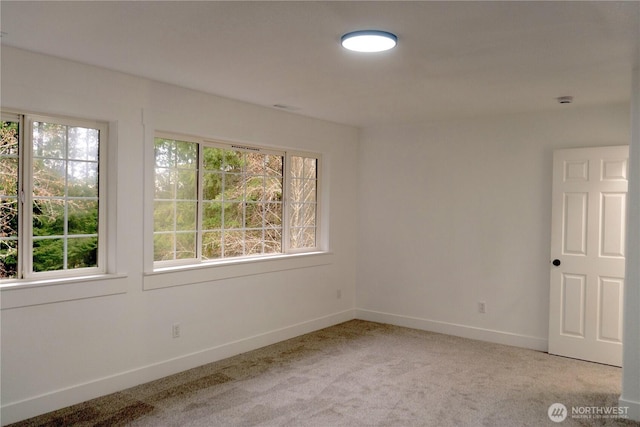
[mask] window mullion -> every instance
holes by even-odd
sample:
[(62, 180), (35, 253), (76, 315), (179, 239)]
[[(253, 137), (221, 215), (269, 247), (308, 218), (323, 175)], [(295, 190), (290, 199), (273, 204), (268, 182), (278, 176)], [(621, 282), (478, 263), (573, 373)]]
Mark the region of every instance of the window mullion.
[(202, 254), (203, 250), (202, 246), (203, 242), (203, 199), (204, 189), (203, 191), (204, 183), (204, 148), (201, 140), (198, 144), (198, 151), (197, 166), (198, 170), (197, 175), (197, 208), (196, 231), (196, 258), (198, 261), (202, 261)]
[[(264, 253), (266, 249), (266, 243), (265, 245), (267, 235), (266, 232), (267, 227), (266, 218), (266, 205), (267, 201), (265, 197), (267, 190), (267, 175), (268, 177), (266, 157), (264, 157), (263, 160), (262, 183), (262, 198), (258, 201), (261, 212), (261, 241), (261, 252)], [(282, 251), (282, 244), (281, 249)]]
[(22, 206), (21, 224), (19, 230), (19, 264), (21, 261), (22, 274), (22, 278), (27, 278), (31, 276), (33, 272), (33, 178), (31, 173), (33, 166), (33, 119), (27, 116), (22, 119), (25, 124), (21, 139), (23, 154), (22, 158), (24, 167), (23, 166), (22, 177), (24, 196), (24, 202)]
[(109, 199), (107, 195), (108, 163), (107, 151), (106, 149), (109, 137), (108, 130), (105, 126), (101, 125), (98, 134), (98, 140), (99, 142), (97, 163), (98, 173), (98, 227), (97, 231), (98, 237), (98, 254), (97, 265), (102, 271), (106, 272), (110, 271), (107, 262), (108, 239), (107, 232), (107, 210)]
[(247, 190), (247, 183), (249, 174), (247, 168), (248, 158), (246, 152), (243, 152), (242, 158), (243, 160), (243, 164), (241, 172), (242, 194), (242, 198), (241, 202), (242, 206), (242, 222), (241, 226), (242, 234), (242, 252), (243, 256), (247, 255)]
[(68, 230), (69, 206), (69, 126), (65, 126), (65, 134), (63, 159), (65, 167), (64, 187), (63, 206), (63, 234), (62, 238), (63, 246), (63, 265), (62, 270), (68, 270), (68, 260), (69, 234)]
[(172, 226), (173, 239), (172, 252), (174, 262), (177, 258), (177, 242), (178, 238), (177, 227), (177, 213), (178, 197), (177, 193), (178, 187), (178, 172), (176, 156), (176, 152), (177, 148), (174, 142), (174, 151), (171, 168), (173, 176), (174, 176), (172, 184), (172, 219), (173, 217)]
[(282, 205), (283, 203), (282, 214), (282, 253), (289, 253), (290, 249), (290, 231), (289, 212), (290, 186), (289, 182), (290, 178), (290, 154), (286, 153), (283, 160), (283, 198)]
[(24, 228), (25, 220), (23, 216), (25, 211), (29, 211), (25, 207), (28, 200), (26, 196), (28, 189), (25, 189), (25, 181), (26, 171), (30, 170), (27, 166), (28, 162), (25, 159), (30, 151), (25, 149), (25, 134), (26, 136), (25, 125), (26, 121), (24, 115), (19, 115), (18, 120), (18, 209), (18, 234), (17, 241), (18, 243), (17, 278), (21, 279), (25, 277), (24, 261), (25, 257), (26, 237), (27, 233), (25, 233)]
[(222, 177), (221, 182), (221, 210), (220, 235), (221, 241), (220, 239), (221, 248), (220, 252), (221, 258), (225, 258), (226, 238), (225, 216), (226, 196), (225, 198), (226, 190), (227, 173), (226, 168), (226, 160), (224, 155), (222, 161), (222, 169), (221, 173)]

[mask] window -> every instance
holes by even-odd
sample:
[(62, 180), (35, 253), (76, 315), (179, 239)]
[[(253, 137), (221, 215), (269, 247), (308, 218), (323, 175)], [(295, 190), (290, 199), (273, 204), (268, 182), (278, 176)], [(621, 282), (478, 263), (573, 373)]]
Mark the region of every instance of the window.
[(289, 230), (290, 240), (290, 247), (294, 249), (310, 247), (316, 247), (316, 223), (317, 201), (317, 159), (310, 157), (294, 156), (290, 157), (290, 164), (289, 172), (290, 176), (289, 207), (290, 226)]
[(232, 258), (248, 257), (317, 250), (318, 156), (282, 152), (261, 148), (230, 145), (209, 141), (158, 134), (154, 142), (155, 163), (154, 168), (154, 261), (156, 265), (189, 264)]
[(10, 114), (2, 114), (0, 165), (0, 280), (84, 275), (104, 272), (105, 210), (103, 160), (101, 151), (106, 140), (106, 124), (50, 117)]

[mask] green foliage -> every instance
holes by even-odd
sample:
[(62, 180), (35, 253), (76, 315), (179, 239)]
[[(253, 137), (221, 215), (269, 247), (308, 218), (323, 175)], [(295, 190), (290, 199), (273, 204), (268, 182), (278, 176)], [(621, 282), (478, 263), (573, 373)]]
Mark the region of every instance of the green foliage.
[[(98, 257), (98, 130), (72, 127), (51, 123), (35, 122), (32, 136), (34, 155), (32, 171), (33, 193), (33, 270), (37, 272), (79, 268), (96, 266)], [(19, 172), (18, 139), (18, 122), (3, 122), (0, 133), (2, 144), (0, 150), (0, 205), (2, 216), (0, 222), (0, 278), (11, 278), (17, 275), (18, 252), (17, 248), (18, 226), (18, 204), (17, 193)], [(87, 237), (75, 237), (79, 235), (90, 235)], [(40, 237), (54, 237), (45, 240)]]
[(97, 267), (98, 245), (98, 241), (97, 237), (68, 239), (67, 266), (68, 269), (91, 267)]
[(18, 234), (18, 168), (18, 144), (19, 126), (17, 122), (4, 122), (0, 128), (0, 279), (17, 277), (18, 251), (17, 240)]
[[(202, 234), (202, 257), (206, 259), (264, 253), (279, 252), (281, 247), (281, 231), (273, 236), (262, 229), (280, 229), (282, 225), (282, 176), (283, 160), (282, 156), (205, 146), (202, 150), (202, 216), (201, 220)], [(196, 230), (195, 216), (197, 204), (193, 203), (193, 209), (179, 206), (187, 200), (180, 188), (196, 189), (197, 172), (187, 176), (182, 172), (197, 163), (197, 144), (160, 138), (155, 139), (156, 166), (155, 170), (156, 196), (154, 211), (154, 257), (156, 261), (178, 259), (188, 256), (196, 257), (195, 238), (179, 237), (189, 230)], [(180, 245), (180, 238), (192, 246)], [(172, 239), (168, 237), (170, 232), (176, 233)], [(186, 148), (189, 143), (196, 148)], [(277, 237), (277, 244), (271, 240)]]
[(63, 266), (64, 259), (63, 258), (63, 243), (62, 239), (47, 239), (45, 240), (35, 240), (33, 243), (33, 259), (34, 257), (33, 270), (36, 272), (60, 270)]
[[(63, 257), (64, 249), (64, 243), (63, 239), (34, 240), (33, 253), (34, 260), (33, 269), (37, 272), (62, 270), (64, 263)], [(67, 239), (67, 268), (71, 269), (89, 267), (95, 267), (97, 264), (98, 242), (97, 237), (91, 237), (87, 238), (71, 238)]]
[(13, 240), (8, 240), (2, 239), (0, 242), (0, 278), (13, 278), (17, 276), (18, 253), (17, 241)]

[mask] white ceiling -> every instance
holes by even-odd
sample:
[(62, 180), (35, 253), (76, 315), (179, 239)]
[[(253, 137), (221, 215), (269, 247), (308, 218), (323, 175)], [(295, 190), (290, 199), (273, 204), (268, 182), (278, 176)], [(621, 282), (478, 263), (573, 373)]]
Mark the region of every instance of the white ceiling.
[[(269, 107), (279, 104), (295, 107), (295, 113), (358, 126), (368, 126), (382, 123), (419, 122), (485, 115), (535, 111), (629, 101), (633, 55), (640, 42), (640, 2), (398, 2), (333, 1), (275, 2), (214, 1), (42, 2), (0, 1), (2, 44), (54, 55)], [(357, 54), (342, 49), (339, 42), (342, 34), (359, 29), (381, 29), (398, 35), (398, 48), (381, 54)], [(555, 97), (572, 94), (576, 99), (572, 107), (557, 105)]]

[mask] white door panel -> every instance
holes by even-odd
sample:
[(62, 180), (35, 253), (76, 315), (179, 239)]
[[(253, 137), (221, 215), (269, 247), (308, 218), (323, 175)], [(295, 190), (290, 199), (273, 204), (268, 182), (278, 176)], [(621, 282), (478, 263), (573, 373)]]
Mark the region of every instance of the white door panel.
[(627, 181), (628, 171), (628, 146), (560, 150), (554, 152), (551, 255), (557, 265), (551, 264), (549, 353), (597, 362), (621, 366), (622, 342), (622, 299), (624, 284), (624, 265)]

